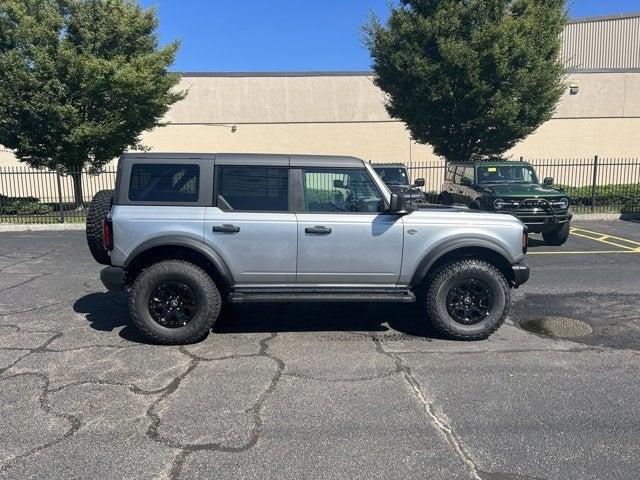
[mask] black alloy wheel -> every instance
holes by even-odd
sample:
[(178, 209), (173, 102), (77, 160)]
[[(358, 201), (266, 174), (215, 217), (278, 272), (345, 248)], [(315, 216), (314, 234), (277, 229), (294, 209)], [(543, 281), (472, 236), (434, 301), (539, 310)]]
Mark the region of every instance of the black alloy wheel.
[(198, 307), (198, 301), (196, 293), (186, 284), (178, 281), (168, 280), (159, 284), (152, 292), (149, 298), (148, 307), (152, 318), (160, 325), (167, 328), (180, 328), (186, 325), (193, 320)]
[(493, 306), (493, 300), (491, 289), (486, 283), (481, 280), (473, 278), (463, 278), (455, 282), (451, 287), (447, 295), (446, 302), (446, 307), (448, 312), (452, 319), (458, 323), (465, 325), (474, 325), (483, 321), (489, 314)]

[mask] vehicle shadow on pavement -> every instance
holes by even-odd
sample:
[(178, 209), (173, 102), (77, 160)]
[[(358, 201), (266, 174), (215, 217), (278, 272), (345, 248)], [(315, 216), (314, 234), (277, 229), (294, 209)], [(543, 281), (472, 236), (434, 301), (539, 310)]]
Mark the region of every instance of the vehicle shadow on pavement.
[[(419, 313), (419, 309), (414, 304), (380, 303), (273, 303), (269, 304), (224, 305), (220, 317), (213, 327), (212, 332), (220, 334), (233, 333), (330, 332), (369, 332), (376, 333), (393, 332), (427, 338), (440, 338), (430, 327), (426, 318)], [(91, 328), (104, 332), (117, 332), (122, 338), (138, 343), (149, 343), (129, 322), (127, 302), (128, 298), (126, 293), (117, 294), (105, 292), (89, 294), (77, 300), (73, 306), (74, 311), (85, 316)]]
[(76, 313), (83, 314), (88, 322), (90, 323), (90, 327), (98, 331), (109, 332), (119, 331), (120, 337), (133, 342), (140, 343), (149, 343), (129, 322), (127, 302), (129, 296), (125, 293), (95, 292), (80, 298), (74, 303), (73, 309)]

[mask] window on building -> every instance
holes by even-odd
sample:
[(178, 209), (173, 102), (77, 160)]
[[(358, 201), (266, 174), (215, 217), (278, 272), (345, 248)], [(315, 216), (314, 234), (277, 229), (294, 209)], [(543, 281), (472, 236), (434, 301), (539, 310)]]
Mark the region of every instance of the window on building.
[(306, 212), (349, 212), (353, 213), (364, 212), (376, 213), (383, 209), (383, 198), (373, 181), (365, 169), (314, 168), (314, 169), (303, 169), (303, 176)]
[(288, 168), (253, 166), (219, 166), (217, 170), (217, 178), (216, 195), (218, 199), (217, 204), (220, 208), (244, 211), (288, 211)]
[(199, 166), (186, 164), (133, 164), (131, 171), (128, 196), (130, 201), (179, 203), (184, 202), (197, 202), (199, 198)]

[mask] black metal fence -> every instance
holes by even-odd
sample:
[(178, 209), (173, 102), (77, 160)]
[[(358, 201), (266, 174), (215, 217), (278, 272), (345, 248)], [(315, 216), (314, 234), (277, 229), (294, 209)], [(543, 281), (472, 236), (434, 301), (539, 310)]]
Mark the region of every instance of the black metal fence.
[[(104, 169), (99, 172), (79, 171), (82, 189), (80, 198), (76, 197), (72, 174), (59, 171), (39, 170), (26, 167), (0, 167), (0, 223), (43, 223), (84, 222), (89, 202), (98, 190), (114, 188), (116, 173), (115, 168)], [(574, 213), (640, 213), (640, 158), (607, 158), (593, 157), (572, 159), (521, 159), (530, 163), (535, 167), (540, 180), (546, 177), (553, 177), (556, 185), (564, 188), (571, 195)], [(424, 189), (432, 203), (438, 203), (446, 166), (445, 161), (437, 160), (407, 163), (412, 179), (424, 178), (426, 182)]]
[(116, 169), (105, 169), (99, 172), (82, 171), (78, 173), (81, 180), (81, 192), (76, 196), (73, 179), (74, 172), (68, 172), (34, 169), (26, 167), (0, 167), (0, 223), (19, 223), (23, 224), (56, 223), (83, 223), (86, 218), (87, 207), (96, 192), (103, 189), (111, 189), (115, 186)]

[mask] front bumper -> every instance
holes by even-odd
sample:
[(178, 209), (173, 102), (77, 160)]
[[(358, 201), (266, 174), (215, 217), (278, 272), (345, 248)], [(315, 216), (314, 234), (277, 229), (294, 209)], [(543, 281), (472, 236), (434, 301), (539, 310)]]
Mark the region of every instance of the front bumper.
[(564, 224), (571, 221), (573, 216), (568, 213), (564, 214), (560, 214), (552, 215), (554, 214), (534, 215), (516, 215), (529, 229), (529, 233), (541, 233), (555, 230)]
[(124, 288), (124, 279), (126, 272), (124, 268), (111, 266), (109, 266), (100, 271), (100, 278), (104, 286), (111, 292), (121, 292)]
[(511, 266), (513, 273), (513, 281), (514, 287), (518, 287), (528, 281), (530, 277), (530, 267), (526, 260), (522, 260), (522, 261), (516, 264)]

